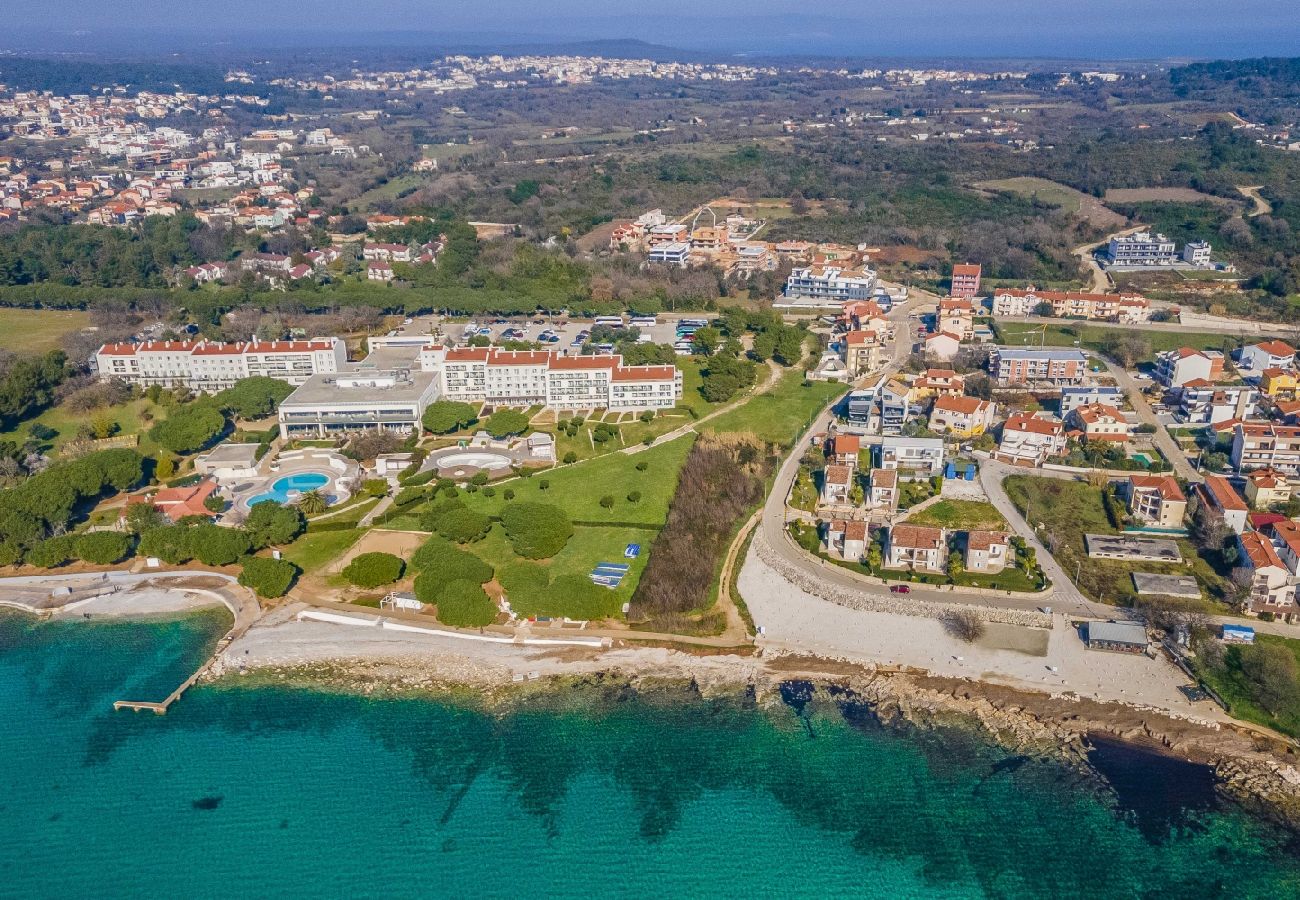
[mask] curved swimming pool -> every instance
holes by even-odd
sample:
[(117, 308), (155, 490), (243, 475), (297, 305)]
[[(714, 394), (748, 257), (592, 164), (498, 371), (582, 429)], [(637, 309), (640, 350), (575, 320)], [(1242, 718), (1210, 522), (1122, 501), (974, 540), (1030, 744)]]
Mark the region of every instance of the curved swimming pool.
[[(329, 476), (315, 472), (304, 472), (281, 477), (275, 480), (268, 490), (253, 496), (247, 502), (250, 507), (260, 502), (271, 501), (286, 504), (307, 492), (325, 487), (331, 482)], [(335, 498), (331, 496), (327, 498), (332, 504)]]

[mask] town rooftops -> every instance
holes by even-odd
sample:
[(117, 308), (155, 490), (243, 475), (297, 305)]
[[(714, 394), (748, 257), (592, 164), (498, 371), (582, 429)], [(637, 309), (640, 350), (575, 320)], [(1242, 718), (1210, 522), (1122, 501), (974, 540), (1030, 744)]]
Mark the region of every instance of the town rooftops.
[(1215, 507), (1227, 511), (1239, 511), (1246, 512), (1248, 508), (1244, 501), (1225, 477), (1205, 472), (1204, 481), (1199, 487), (1202, 493)]
[(1135, 490), (1155, 490), (1164, 500), (1185, 501), (1185, 497), (1175, 478), (1167, 475), (1135, 475), (1130, 475), (1130, 485)]
[(944, 543), (944, 532), (942, 528), (926, 526), (902, 524), (891, 527), (889, 540), (892, 545), (905, 548), (931, 550), (941, 548)]

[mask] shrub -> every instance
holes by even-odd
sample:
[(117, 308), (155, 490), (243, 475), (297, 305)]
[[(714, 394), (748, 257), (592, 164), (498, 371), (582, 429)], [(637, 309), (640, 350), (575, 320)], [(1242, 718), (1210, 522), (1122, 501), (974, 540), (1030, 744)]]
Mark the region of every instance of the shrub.
[(226, 420), (220, 409), (210, 403), (197, 402), (174, 412), (165, 420), (156, 424), (149, 432), (149, 436), (162, 447), (175, 453), (184, 454), (200, 449), (214, 440), (225, 429)]
[(120, 532), (105, 532), (86, 533), (77, 537), (74, 545), (76, 556), (83, 561), (101, 565), (108, 565), (118, 562), (129, 554), (131, 546), (131, 536)]
[(521, 434), (527, 430), (529, 425), (529, 417), (523, 413), (509, 409), (496, 411), (484, 422), (484, 428), (494, 437), (500, 438), (512, 435)]
[[(417, 597), (425, 602), (434, 602), (437, 607), (437, 617), (440, 622), (457, 627), (472, 627), (492, 624), (497, 617), (498, 609), (484, 591), (481, 585), (470, 580), (457, 580), (438, 585), (435, 592), (420, 593), (420, 579), (425, 579), (433, 573), (426, 573), (417, 580)], [(425, 597), (436, 598), (430, 600)]]
[(424, 487), (405, 487), (398, 492), (394, 499), (393, 504), (396, 508), (403, 508), (411, 506), (426, 499), (429, 493)]
[(638, 503), (642, 498), (642, 493), (637, 490), (632, 490), (627, 496), (627, 500), (631, 503)]
[(226, 500), (217, 494), (213, 493), (204, 499), (203, 504), (208, 511), (215, 513), (219, 513), (225, 510), (226, 506)]
[(62, 565), (74, 556), (74, 538), (71, 534), (46, 539), (37, 543), (27, 550), (24, 560), (27, 564), (44, 568), (54, 568)]
[(243, 530), (222, 527), (211, 524), (200, 524), (189, 530), (188, 541), (189, 552), (193, 558), (206, 565), (215, 566), (223, 566), (232, 564), (248, 553), (251, 548), (252, 542), (249, 535)]
[(392, 554), (381, 552), (363, 553), (354, 558), (342, 572), (345, 579), (355, 586), (369, 588), (392, 583), (401, 578), (405, 565), (402, 559)]
[(564, 456), (562, 461), (566, 464), (571, 464), (577, 462), (578, 458), (578, 454), (574, 451), (569, 451)]
[(649, 465), (646, 461), (643, 460), (637, 463), (635, 467), (637, 471), (643, 472), (647, 470)]
[(475, 542), (484, 538), (490, 529), (492, 521), (485, 515), (463, 507), (450, 510), (440, 516), (434, 530), (444, 538), (462, 544)]
[(175, 461), (169, 456), (158, 456), (154, 470), (154, 477), (160, 481), (165, 481), (171, 479), (175, 474)]
[(434, 402), (426, 410), (422, 419), (422, 424), (426, 430), (436, 434), (450, 433), (469, 426), (477, 421), (477, 408), (467, 403), (443, 400)]
[(362, 490), (368, 497), (383, 497), (389, 492), (389, 485), (386, 479), (381, 478), (367, 479), (362, 485)]
[(492, 567), (473, 554), (459, 548), (441, 537), (432, 536), (413, 554), (410, 563), (411, 567), (422, 573), (429, 573), (433, 578), (448, 581), (460, 579), (473, 581), (481, 584), (491, 580), (494, 573)]
[(174, 565), (189, 561), (192, 557), (189, 547), (189, 526), (181, 525), (169, 525), (151, 529), (142, 533), (138, 549), (139, 556), (156, 557), (169, 564)]
[(550, 485), (550, 481), (547, 479), (540, 479), (538, 484), (539, 490), (545, 491), (549, 489)]
[(496, 489), (491, 486), (485, 486), (482, 490), (484, 496), (491, 497), (495, 497), (496, 493)]
[(267, 599), (283, 596), (290, 588), (299, 572), (298, 567), (289, 561), (263, 557), (250, 556), (244, 558), (242, 562), (243, 567), (238, 579), (239, 584), (252, 589), (262, 598)]
[(470, 478), (470, 484), (479, 486), (486, 485), (489, 480), (489, 474), (485, 471), (480, 471)]
[(516, 554), (529, 559), (540, 559), (552, 557), (562, 550), (574, 532), (573, 526), (566, 514), (559, 507), (538, 503), (513, 503), (505, 506), (501, 512), (501, 522)]
[(510, 501), (514, 500), (516, 496), (516, 492), (511, 488), (508, 488), (503, 491), (503, 497), (506, 501)]
[(599, 502), (600, 506), (606, 509), (612, 509), (615, 503), (615, 498), (611, 495), (605, 495), (600, 498)]

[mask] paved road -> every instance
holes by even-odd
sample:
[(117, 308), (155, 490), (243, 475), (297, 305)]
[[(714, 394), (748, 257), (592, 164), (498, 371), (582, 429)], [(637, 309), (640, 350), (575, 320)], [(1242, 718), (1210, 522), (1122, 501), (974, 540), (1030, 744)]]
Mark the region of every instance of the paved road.
[(1126, 392), (1140, 422), (1155, 426), (1156, 430), (1152, 436), (1155, 443), (1173, 465), (1175, 474), (1186, 480), (1195, 482), (1201, 480), (1200, 475), (1188, 460), (1184, 452), (1152, 410), (1142, 390), (1145, 384), (1151, 383), (1137, 381), (1126, 369), (1104, 357), (1100, 359), (1122, 390)]

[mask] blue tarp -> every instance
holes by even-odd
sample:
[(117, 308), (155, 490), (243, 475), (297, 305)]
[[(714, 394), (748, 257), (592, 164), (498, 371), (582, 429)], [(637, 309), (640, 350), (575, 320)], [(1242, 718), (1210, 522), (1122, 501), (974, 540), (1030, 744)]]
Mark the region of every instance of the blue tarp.
[(956, 477), (956, 468), (954, 463), (950, 461), (947, 463), (945, 471), (945, 478), (952, 479)]
[(965, 480), (972, 481), (975, 479), (976, 471), (976, 465), (972, 463), (967, 465), (965, 472)]
[(638, 558), (641, 550), (641, 544), (632, 543), (627, 545), (624, 552), (625, 558), (633, 559)]

